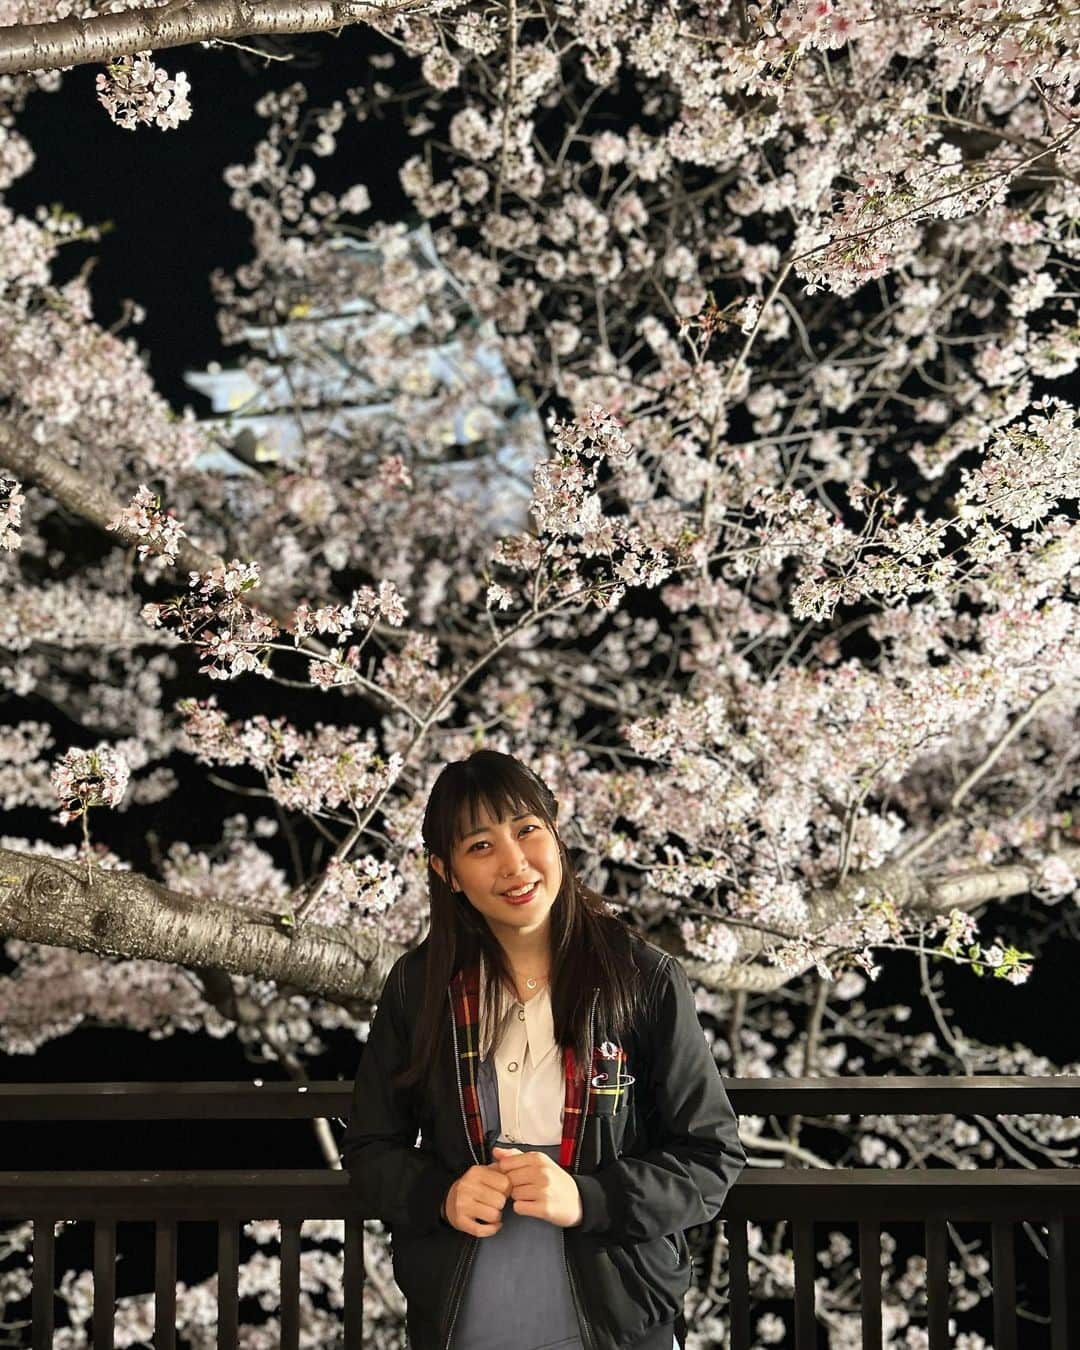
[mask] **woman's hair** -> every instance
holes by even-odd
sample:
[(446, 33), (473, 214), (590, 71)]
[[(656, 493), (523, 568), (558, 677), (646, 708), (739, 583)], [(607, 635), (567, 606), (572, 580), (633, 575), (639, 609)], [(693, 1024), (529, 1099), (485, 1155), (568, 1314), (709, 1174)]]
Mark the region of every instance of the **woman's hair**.
[[(440, 1048), (448, 1031), (448, 985), (456, 971), (479, 960), (481, 964), (481, 992), (494, 1000), (493, 1006), (480, 1010), (491, 1041), (510, 1002), (516, 1001), (512, 973), (503, 950), (484, 917), (474, 909), (463, 892), (454, 893), (432, 865), (431, 856), (439, 857), (450, 874), (454, 845), (479, 823), (479, 807), (483, 804), (496, 822), (527, 811), (542, 819), (556, 838), (562, 866), (562, 881), (551, 910), (551, 962), (549, 983), (555, 1040), (560, 1048), (572, 1046), (579, 1080), (592, 1073), (585, 1061), (589, 1039), (589, 1019), (594, 987), (598, 987), (597, 1018), (606, 1035), (618, 1037), (629, 1028), (643, 988), (639, 970), (629, 954), (636, 930), (609, 911), (605, 898), (579, 881), (556, 826), (557, 800), (537, 775), (513, 756), (492, 750), (477, 750), (466, 759), (447, 764), (432, 787), (421, 831), (428, 856), (430, 914), (424, 991), (409, 1065), (393, 1079), (395, 1087), (430, 1090)], [(482, 1057), (489, 1054), (491, 1044), (479, 1046)]]

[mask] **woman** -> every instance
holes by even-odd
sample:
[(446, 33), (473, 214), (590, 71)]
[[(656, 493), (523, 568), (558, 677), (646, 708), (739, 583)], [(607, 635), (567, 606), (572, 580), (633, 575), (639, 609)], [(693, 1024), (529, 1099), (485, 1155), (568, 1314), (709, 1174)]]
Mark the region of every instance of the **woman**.
[(395, 1278), (406, 1299), (409, 1350), (676, 1350), (685, 1340), (683, 1301), (692, 1270), (684, 1228), (713, 1221), (745, 1161), (731, 1108), (696, 1014), (691, 988), (680, 964), (609, 912), (605, 899), (579, 882), (556, 826), (557, 801), (540, 779), (514, 757), (484, 749), (443, 768), (430, 794), (422, 829), (429, 862), (430, 928), (423, 942), (396, 962), (387, 978), (357, 1074), (342, 1154), (357, 1211), (391, 1226)]

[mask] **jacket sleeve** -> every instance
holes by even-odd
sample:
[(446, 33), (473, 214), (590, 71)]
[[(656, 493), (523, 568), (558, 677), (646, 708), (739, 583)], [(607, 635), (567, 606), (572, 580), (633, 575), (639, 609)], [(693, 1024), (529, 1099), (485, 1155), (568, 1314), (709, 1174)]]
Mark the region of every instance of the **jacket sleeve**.
[(408, 1063), (409, 1041), (402, 1011), (402, 957), (398, 960), (386, 980), (354, 1082), (350, 1118), (341, 1148), (342, 1164), (349, 1171), (350, 1202), (363, 1218), (376, 1218), (394, 1227), (399, 1225), (421, 1233), (446, 1224), (440, 1217), (440, 1205), (457, 1176), (428, 1152), (415, 1147), (420, 1126), (406, 1092), (396, 1091), (390, 1081)]
[(680, 963), (669, 956), (657, 976), (659, 987), (646, 1022), (656, 1117), (653, 1137), (657, 1145), (640, 1155), (625, 1156), (593, 1173), (575, 1175), (582, 1201), (583, 1218), (577, 1229), (616, 1241), (638, 1242), (712, 1221), (720, 1212), (727, 1193), (747, 1162), (738, 1134), (737, 1122), (699, 1020), (690, 983)]

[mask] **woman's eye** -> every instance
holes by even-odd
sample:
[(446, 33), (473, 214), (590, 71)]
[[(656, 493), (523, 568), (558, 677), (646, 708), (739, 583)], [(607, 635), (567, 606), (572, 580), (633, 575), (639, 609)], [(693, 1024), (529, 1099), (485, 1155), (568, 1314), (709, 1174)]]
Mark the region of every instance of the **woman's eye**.
[[(519, 833), (524, 834), (525, 831), (536, 830), (540, 828), (538, 825), (533, 824), (529, 824), (521, 828), (523, 829)], [(488, 841), (478, 841), (469, 847), (469, 852), (475, 851)]]

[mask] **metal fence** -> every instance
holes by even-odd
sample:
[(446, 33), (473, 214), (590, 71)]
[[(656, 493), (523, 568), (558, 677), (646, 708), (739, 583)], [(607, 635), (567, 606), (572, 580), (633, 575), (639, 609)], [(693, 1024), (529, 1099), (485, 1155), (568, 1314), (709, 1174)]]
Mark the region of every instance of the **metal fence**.
[[(751, 1347), (748, 1221), (788, 1220), (793, 1236), (795, 1350), (813, 1350), (819, 1338), (814, 1304), (815, 1224), (857, 1223), (863, 1350), (882, 1350), (880, 1235), (882, 1221), (916, 1221), (925, 1231), (929, 1350), (944, 1350), (948, 1342), (948, 1222), (979, 1220), (991, 1223), (994, 1350), (1022, 1350), (1017, 1330), (1015, 1225), (1025, 1220), (1046, 1225), (1051, 1350), (1076, 1350), (1080, 1345), (1077, 1287), (1080, 1274), (1080, 1169), (903, 1170), (770, 1168), (745, 1171), (726, 1201), (723, 1220), (729, 1246), (730, 1344), (733, 1350)], [(0, 1218), (33, 1221), (32, 1350), (52, 1347), (56, 1221), (92, 1221), (94, 1233), (92, 1344), (95, 1350), (113, 1350), (117, 1221), (140, 1220), (155, 1223), (155, 1350), (176, 1350), (177, 1224), (185, 1220), (217, 1221), (218, 1350), (233, 1350), (237, 1343), (239, 1239), (241, 1221), (278, 1219), (281, 1233), (280, 1347), (293, 1350), (298, 1346), (300, 1226), (303, 1219), (344, 1220), (343, 1350), (361, 1350), (363, 1343), (363, 1217), (350, 1212), (345, 1174), (330, 1169), (301, 1171), (176, 1171), (0, 1172)], [(0, 1084), (0, 1122), (344, 1118), (350, 1109), (350, 1084), (220, 1083)], [(736, 1112), (763, 1116), (1080, 1114), (1080, 1083), (1072, 1079), (981, 1078), (725, 1080)]]

